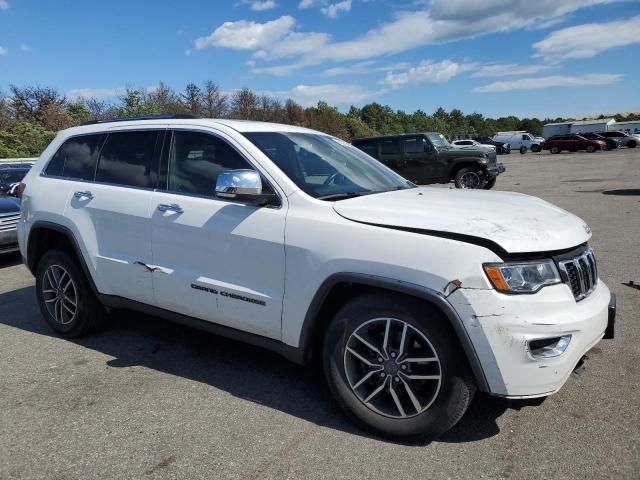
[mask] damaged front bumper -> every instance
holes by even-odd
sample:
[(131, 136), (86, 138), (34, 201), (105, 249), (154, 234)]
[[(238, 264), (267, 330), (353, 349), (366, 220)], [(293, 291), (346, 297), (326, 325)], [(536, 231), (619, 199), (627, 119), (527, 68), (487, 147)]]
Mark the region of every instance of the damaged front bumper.
[(560, 390), (584, 354), (603, 338), (612, 338), (615, 321), (615, 297), (601, 280), (588, 298), (576, 303), (569, 288), (562, 284), (547, 287), (532, 295), (506, 295), (493, 290), (459, 288), (448, 296), (448, 300), (461, 317), (481, 363), (491, 394), (512, 398), (526, 398), (546, 396)]

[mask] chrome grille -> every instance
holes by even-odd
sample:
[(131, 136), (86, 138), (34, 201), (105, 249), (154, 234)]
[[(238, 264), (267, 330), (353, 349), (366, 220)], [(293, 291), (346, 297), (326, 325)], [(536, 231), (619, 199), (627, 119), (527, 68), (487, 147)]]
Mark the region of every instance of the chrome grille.
[(8, 215), (0, 215), (0, 232), (3, 231), (11, 230), (15, 229), (20, 217), (19, 213), (15, 214), (13, 213)]
[(559, 261), (558, 264), (561, 275), (565, 284), (569, 286), (576, 300), (579, 301), (587, 297), (595, 288), (597, 283), (598, 277), (596, 259), (593, 252), (590, 248), (582, 253), (571, 259)]

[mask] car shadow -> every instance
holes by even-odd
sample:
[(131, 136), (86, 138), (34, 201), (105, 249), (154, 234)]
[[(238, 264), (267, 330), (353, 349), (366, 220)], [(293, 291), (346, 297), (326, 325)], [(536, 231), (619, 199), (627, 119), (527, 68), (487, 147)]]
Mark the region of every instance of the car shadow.
[[(105, 362), (108, 367), (115, 368), (141, 366), (209, 385), (242, 399), (255, 402), (322, 426), (370, 438), (377, 438), (358, 429), (344, 417), (333, 400), (318, 368), (302, 368), (269, 351), (139, 313), (120, 311), (111, 313), (107, 326), (91, 336), (72, 340), (75, 344), (113, 357)], [(521, 408), (522, 404), (478, 394), (462, 420), (437, 442), (457, 443), (478, 441), (497, 435), (500, 431), (496, 421), (508, 408)], [(26, 287), (0, 294), (0, 324), (45, 336), (60, 338), (44, 323), (35, 299), (34, 287)]]

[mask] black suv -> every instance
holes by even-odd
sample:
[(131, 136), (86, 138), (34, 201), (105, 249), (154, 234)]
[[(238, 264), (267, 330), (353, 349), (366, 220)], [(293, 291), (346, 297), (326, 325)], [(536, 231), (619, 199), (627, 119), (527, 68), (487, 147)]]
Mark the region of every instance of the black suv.
[(8, 193), (12, 185), (21, 182), (30, 169), (32, 165), (24, 164), (17, 164), (15, 165), (4, 165), (0, 166), (0, 194), (4, 194)]
[(353, 145), (386, 165), (407, 179), (417, 184), (447, 183), (453, 180), (457, 188), (490, 189), (495, 185), (497, 176), (505, 170), (503, 165), (496, 162), (496, 153), (487, 149), (479, 150), (468, 148), (463, 149), (452, 146), (442, 134), (434, 132), (417, 133), (364, 138), (352, 140)]

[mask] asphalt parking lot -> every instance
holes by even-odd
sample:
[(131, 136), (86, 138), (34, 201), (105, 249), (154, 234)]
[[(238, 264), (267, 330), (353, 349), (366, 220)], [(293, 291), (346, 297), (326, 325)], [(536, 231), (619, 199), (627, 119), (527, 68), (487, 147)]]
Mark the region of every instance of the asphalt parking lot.
[(43, 323), (35, 301), (34, 280), (16, 256), (0, 258), (0, 479), (179, 478), (398, 478), (640, 478), (640, 291), (624, 283), (640, 284), (640, 149), (553, 155), (547, 153), (500, 156), (508, 171), (498, 179), (497, 188), (537, 195), (581, 216), (591, 226), (601, 277), (618, 296), (618, 338), (602, 342), (591, 351), (585, 370), (572, 376), (564, 389), (539, 405), (478, 396), (462, 421), (441, 440), (425, 445), (403, 445), (382, 441), (362, 433), (342, 417), (317, 373), (305, 371), (269, 352), (137, 314), (115, 313), (111, 327), (89, 338), (71, 342), (56, 337)]

